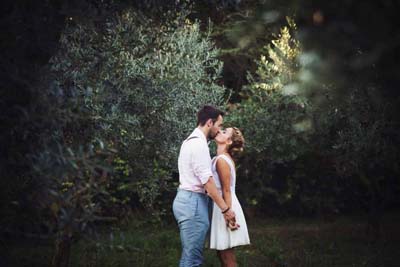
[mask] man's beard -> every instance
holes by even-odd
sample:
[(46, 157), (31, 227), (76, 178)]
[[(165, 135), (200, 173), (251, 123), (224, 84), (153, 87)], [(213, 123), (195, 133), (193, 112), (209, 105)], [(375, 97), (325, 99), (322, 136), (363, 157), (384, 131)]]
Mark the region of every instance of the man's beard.
[(217, 133), (214, 134), (210, 131), (208, 134), (207, 139), (210, 140), (214, 140), (217, 135)]

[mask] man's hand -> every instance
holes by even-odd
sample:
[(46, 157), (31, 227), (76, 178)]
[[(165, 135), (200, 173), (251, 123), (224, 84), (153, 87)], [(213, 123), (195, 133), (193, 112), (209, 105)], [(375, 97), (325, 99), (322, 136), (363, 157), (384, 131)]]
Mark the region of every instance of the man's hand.
[(227, 227), (232, 231), (236, 230), (240, 228), (240, 225), (235, 222), (229, 221), (225, 222), (227, 223)]

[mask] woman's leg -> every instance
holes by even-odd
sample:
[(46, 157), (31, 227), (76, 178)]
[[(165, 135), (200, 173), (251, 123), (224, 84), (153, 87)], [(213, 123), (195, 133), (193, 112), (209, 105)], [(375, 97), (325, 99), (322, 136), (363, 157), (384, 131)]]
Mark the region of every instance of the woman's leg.
[(225, 267), (224, 262), (222, 257), (221, 252), (220, 250), (215, 251), (217, 252), (217, 255), (221, 265), (221, 267)]
[(233, 248), (232, 248), (220, 251), (219, 252), (219, 253), (221, 261), (221, 266), (224, 267), (235, 267), (237, 266), (235, 254)]

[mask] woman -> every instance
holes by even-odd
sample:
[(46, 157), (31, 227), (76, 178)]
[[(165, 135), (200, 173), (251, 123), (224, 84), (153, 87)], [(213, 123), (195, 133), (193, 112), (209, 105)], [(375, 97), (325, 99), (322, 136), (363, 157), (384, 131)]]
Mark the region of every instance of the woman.
[(222, 131), (214, 138), (217, 145), (217, 156), (213, 158), (212, 165), (213, 176), (217, 187), (219, 191), (222, 195), (226, 203), (236, 214), (236, 224), (227, 224), (223, 216), (223, 211), (214, 203), (211, 223), (210, 240), (210, 248), (215, 249), (223, 267), (232, 267), (236, 266), (236, 258), (234, 252), (234, 247), (242, 245), (250, 244), (249, 236), (245, 219), (242, 209), (235, 193), (236, 176), (235, 165), (233, 158), (243, 150), (244, 143), (244, 139), (242, 134), (238, 128), (232, 127)]

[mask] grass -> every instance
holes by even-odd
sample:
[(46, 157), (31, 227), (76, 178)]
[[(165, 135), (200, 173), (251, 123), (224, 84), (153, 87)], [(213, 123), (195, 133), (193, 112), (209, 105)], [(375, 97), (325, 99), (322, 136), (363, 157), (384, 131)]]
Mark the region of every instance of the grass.
[[(355, 266), (376, 267), (380, 266), (384, 267), (399, 266), (400, 260), (400, 231), (398, 227), (400, 220), (400, 216), (392, 215), (384, 219), (381, 238), (376, 243), (371, 243), (365, 232), (365, 225), (360, 218), (339, 218), (332, 222), (326, 222), (314, 220), (295, 220), (257, 219), (249, 220), (250, 237), (252, 242), (250, 246), (241, 247), (236, 250), (239, 266), (266, 267), (279, 267), (283, 266), (294, 267), (351, 267)], [(81, 240), (73, 245), (70, 266), (124, 266), (151, 267), (177, 266), (180, 254), (180, 243), (178, 229), (174, 222), (162, 228), (137, 219), (122, 228), (107, 229), (95, 240)], [(48, 266), (51, 258), (52, 250), (51, 244), (44, 242), (15, 242), (7, 242), (9, 266)], [(214, 251), (205, 248), (205, 267), (220, 266)]]

